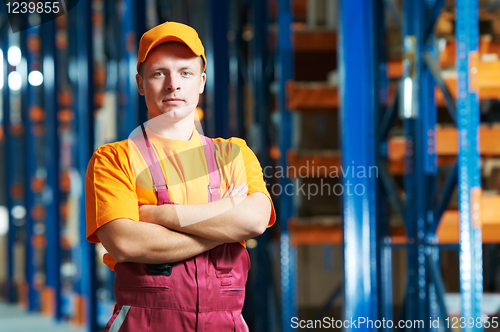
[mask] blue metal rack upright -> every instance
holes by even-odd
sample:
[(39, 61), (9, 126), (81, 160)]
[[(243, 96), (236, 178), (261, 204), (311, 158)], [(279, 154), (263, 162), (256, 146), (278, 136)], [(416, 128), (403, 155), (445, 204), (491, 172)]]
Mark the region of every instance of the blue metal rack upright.
[[(480, 221), (481, 202), (480, 163), (478, 147), (479, 143), (479, 98), (474, 75), (477, 73), (478, 49), (479, 32), (478, 21), (478, 0), (457, 0), (456, 5), (457, 18), (456, 23), (458, 87), (457, 110), (457, 124), (459, 135), (458, 175), (460, 220), (460, 287), (462, 299), (462, 317), (472, 317), (476, 319), (482, 315), (482, 298), (483, 288), (481, 219)], [(482, 327), (466, 325), (465, 331), (482, 331)]]
[[(25, 161), (22, 154), (16, 153), (18, 151), (22, 151), (24, 142), (22, 134), (24, 130), (22, 119), (22, 102), (20, 90), (15, 88), (9, 78), (12, 73), (17, 71), (17, 67), (7, 65), (5, 85), (4, 104), (4, 120), (6, 131), (6, 135), (8, 163), (6, 171), (7, 179), (9, 223), (8, 251), (9, 269), (8, 275), (9, 293), (9, 301), (26, 304), (28, 292), (27, 294), (26, 274), (19, 275), (21, 268), (19, 264), (23, 261), (23, 257), (20, 257), (23, 251), (18, 250), (26, 239), (26, 203), (24, 197), (24, 183), (25, 179), (24, 164)], [(6, 51), (13, 47), (19, 47), (21, 42), (18, 34), (8, 32)]]
[[(16, 203), (17, 199), (13, 197), (12, 190), (17, 180), (16, 172), (18, 172), (17, 162), (17, 158), (8, 157), (6, 167), (6, 182), (5, 194), (7, 198), (7, 204), (9, 228), (7, 243), (7, 279), (8, 301), (12, 303), (17, 300), (16, 284), (14, 278), (14, 247), (16, 239), (16, 233), (18, 229), (13, 216), (12, 210)], [(5, 153), (6, 156), (11, 156), (16, 149), (15, 137), (12, 133), (11, 128), (12, 125), (11, 118), (10, 96), (11, 92), (8, 82), (9, 73), (12, 71), (8, 61), (4, 61), (2, 65), (4, 66), (4, 74), (3, 81), (4, 81), (2, 110), (3, 114), (3, 122), (6, 146)], [(11, 33), (5, 33), (2, 44), (4, 52), (4, 59), (7, 59), (8, 51), (11, 46)]]
[[(281, 156), (279, 160), (279, 165), (285, 169), (287, 164), (286, 159), (286, 153), (292, 146), (293, 124), (291, 112), (288, 111), (286, 100), (286, 85), (288, 81), (292, 80), (294, 74), (292, 40), (291, 25), (293, 20), (290, 0), (278, 0), (278, 24), (277, 59), (277, 75), (279, 86), (279, 94), (278, 103), (280, 118), (279, 145)], [(292, 331), (291, 319), (298, 316), (297, 303), (297, 249), (290, 245), (289, 220), (295, 214), (294, 207), (293, 197), (288, 195), (282, 195), (279, 200), (278, 213), (277, 217), (281, 233), (280, 238), (281, 305), (281, 331)], [(289, 178), (280, 178), (280, 184), (283, 188), (294, 185)]]
[(206, 74), (207, 72), (206, 93), (207, 97), (206, 102), (207, 127), (205, 130), (207, 134), (216, 137), (229, 137), (229, 118), (228, 103), (229, 81), (229, 44), (227, 39), (228, 27), (228, 0), (210, 0), (207, 5), (209, 14), (208, 25), (209, 34), (205, 40), (205, 44), (207, 63)]
[[(376, 201), (377, 179), (368, 173), (376, 167), (376, 127), (379, 104), (379, 94), (377, 90), (378, 69), (376, 49), (378, 36), (375, 15), (377, 2), (358, 0), (356, 1), (341, 1), (341, 21), (339, 51), (340, 57), (339, 94), (341, 101), (340, 117), (342, 150), (342, 168), (351, 169), (344, 178), (343, 209), (344, 231), (345, 319), (349, 320), (364, 317), (368, 320), (376, 321), (379, 317), (378, 300), (379, 284), (377, 279), (379, 241), (376, 216), (377, 208)], [(345, 326), (345, 330), (376, 330), (367, 326)], [(367, 176), (358, 177), (359, 166), (368, 171)]]
[(121, 111), (118, 121), (123, 125), (118, 125), (119, 131), (118, 140), (127, 139), (132, 132), (139, 124), (139, 112), (138, 108), (139, 102), (137, 87), (135, 79), (137, 60), (137, 56), (138, 42), (135, 30), (136, 26), (135, 21), (135, 8), (137, 0), (125, 0), (118, 3), (121, 8), (121, 51), (121, 59), (118, 72), (119, 78), (118, 82), (120, 94), (119, 98)]
[(34, 195), (29, 186), (29, 180), (34, 172), (33, 139), (30, 134), (32, 129), (28, 122), (28, 110), (29, 104), (33, 99), (29, 100), (28, 87), (28, 67), (31, 61), (31, 57), (27, 49), (27, 31), (19, 31), (20, 43), (20, 48), (23, 56), (20, 64), (17, 66), (16, 71), (20, 73), (22, 80), (21, 91), (21, 115), (23, 126), (24, 142), (23, 149), (27, 152), (24, 157), (23, 173), (25, 173), (24, 182), (24, 193), (26, 217), (25, 218), (25, 265), (24, 269), (27, 286), (28, 302), (28, 311), (37, 311), (39, 306), (39, 295), (34, 286), (34, 256), (33, 247), (31, 244), (31, 239), (33, 235), (33, 231), (34, 221), (29, 209), (33, 206), (34, 200)]
[[(84, 182), (88, 163), (94, 151), (93, 142), (94, 133), (93, 128), (94, 101), (93, 76), (93, 56), (92, 33), (92, 1), (85, 1), (78, 4), (72, 12), (78, 30), (76, 49), (76, 58), (78, 66), (78, 80), (75, 93), (75, 109), (76, 129), (79, 139), (78, 143), (77, 167), (81, 181)], [(80, 223), (81, 273), (79, 283), (79, 291), (84, 300), (87, 331), (92, 332), (98, 330), (97, 315), (97, 302), (96, 293), (97, 285), (95, 244), (89, 243), (86, 239), (85, 195), (81, 194), (79, 219)], [(80, 183), (81, 189), (84, 183)]]
[(268, 87), (266, 77), (266, 68), (268, 57), (267, 47), (268, 33), (268, 5), (266, 0), (252, 1), (251, 16), (254, 31), (251, 46), (252, 73), (251, 78), (254, 97), (253, 128), (249, 137), (252, 149), (256, 154), (263, 165), (267, 164), (267, 158), (266, 147), (269, 146), (267, 128), (267, 121), (266, 117), (268, 113)]
[[(141, 37), (150, 27), (147, 26), (146, 18), (146, 14), (148, 11), (148, 6), (153, 5), (145, 1), (135, 1), (135, 9), (134, 16), (136, 20), (135, 29), (134, 28), (135, 36), (135, 44), (137, 49)], [(147, 121), (148, 117), (147, 108), (144, 99), (138, 96), (136, 91), (135, 94), (137, 97), (136, 103), (138, 111), (138, 119), (139, 123), (143, 123)], [(131, 75), (134, 81), (131, 85), (132, 89), (136, 88), (135, 79), (135, 75)]]
[[(403, 106), (399, 112), (404, 124), (406, 146), (405, 169), (405, 192), (406, 196), (405, 213), (405, 223), (408, 241), (407, 246), (407, 262), (408, 279), (406, 297), (406, 319), (427, 321), (431, 314), (430, 284), (426, 265), (426, 251), (433, 249), (427, 246), (426, 237), (428, 228), (433, 221), (432, 213), (436, 197), (434, 182), (437, 171), (437, 163), (435, 147), (436, 107), (434, 103), (434, 83), (423, 57), (424, 53), (434, 46), (427, 43), (428, 7), (433, 5), (433, 1), (404, 1), (402, 29), (403, 43), (404, 71), (401, 90), (403, 101)], [(425, 324), (424, 330), (429, 330), (429, 325)]]
[(246, 11), (246, 6), (239, 1), (231, 1), (229, 5), (230, 9), (228, 34), (229, 44), (228, 50), (229, 54), (229, 102), (228, 106), (230, 118), (229, 119), (229, 136), (241, 136), (245, 137), (243, 107), (244, 100), (243, 97), (244, 84), (242, 72), (245, 67), (242, 50), (243, 42), (242, 38), (244, 21), (243, 18)]
[[(27, 61), (22, 65), (23, 71), (22, 75), (23, 81), (22, 93), (23, 97), (23, 114), (25, 142), (26, 164), (25, 192), (26, 202), (26, 274), (27, 278), (29, 299), (28, 306), (29, 311), (40, 311), (40, 289), (37, 285), (37, 279), (40, 280), (38, 272), (39, 267), (37, 265), (41, 263), (39, 257), (37, 260), (37, 249), (33, 240), (37, 233), (37, 225), (39, 221), (33, 213), (40, 198), (36, 196), (40, 196), (33, 190), (32, 183), (40, 169), (42, 156), (38, 155), (40, 141), (35, 134), (35, 122), (32, 116), (32, 107), (40, 107), (39, 92), (41, 87), (32, 85), (28, 78), (30, 73), (37, 68), (40, 64), (39, 60), (40, 56), (39, 51), (33, 50), (34, 40), (39, 38), (39, 26), (21, 32), (22, 44), (22, 51)], [(43, 233), (37, 235), (46, 236)]]
[(60, 221), (59, 207), (60, 197), (59, 182), (60, 162), (60, 144), (59, 137), (57, 133), (57, 111), (60, 106), (57, 99), (57, 91), (59, 91), (58, 78), (58, 69), (57, 62), (58, 58), (54, 36), (56, 32), (54, 20), (44, 24), (40, 27), (42, 38), (42, 70), (44, 77), (44, 104), (46, 117), (45, 122), (46, 136), (45, 136), (46, 176), (46, 193), (47, 197), (46, 204), (46, 208), (47, 212), (46, 217), (46, 230), (47, 244), (45, 258), (46, 256), (46, 285), (51, 295), (51, 301), (54, 310), (53, 314), (56, 321), (60, 321), (62, 317), (61, 306), (61, 287), (60, 268), (61, 264), (60, 243), (60, 231), (59, 227)]
[[(253, 122), (247, 136), (249, 145), (257, 156), (263, 168), (269, 165), (270, 160), (267, 148), (269, 144), (268, 122), (267, 117), (269, 113), (269, 85), (270, 79), (266, 70), (270, 58), (268, 50), (269, 5), (267, 0), (253, 0), (250, 8), (253, 36), (250, 45), (251, 52), (250, 57), (252, 72), (249, 76), (252, 85), (253, 99)], [(272, 331), (273, 327), (271, 323), (270, 315), (272, 304), (270, 297), (272, 274), (270, 267), (268, 254), (271, 230), (268, 231), (256, 238), (257, 245), (254, 249), (255, 268), (253, 281), (255, 286), (253, 294), (253, 330), (258, 331)]]

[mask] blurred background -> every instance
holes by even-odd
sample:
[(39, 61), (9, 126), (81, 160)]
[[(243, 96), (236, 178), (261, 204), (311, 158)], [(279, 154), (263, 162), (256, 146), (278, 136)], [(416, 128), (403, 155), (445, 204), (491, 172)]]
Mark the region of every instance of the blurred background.
[[(252, 262), (243, 314), (251, 331), (321, 330), (323, 318), (393, 320), (395, 326), (358, 326), (363, 330), (451, 330), (453, 326), (466, 331), (494, 330), (500, 307), (500, 130), (500, 0), (81, 0), (66, 14), (39, 26), (40, 14), (26, 14), (24, 23), (32, 28), (13, 33), (4, 6), (0, 16), (0, 239), (0, 331), (103, 331), (114, 307), (114, 274), (102, 262), (104, 247), (86, 242), (83, 185), (88, 162), (98, 145), (127, 138), (133, 129), (148, 119), (144, 98), (138, 94), (135, 80), (138, 42), (144, 32), (162, 22), (175, 21), (194, 26), (206, 48), (208, 84), (197, 108), (207, 137), (243, 137), (261, 162), (268, 190), (273, 197), (278, 221), (260, 237), (246, 241)], [(399, 320), (426, 322), (422, 327), (396, 325)], [(490, 315), (488, 327), (480, 324), (482, 315)], [(441, 319), (440, 328), (433, 328), (429, 322)]]

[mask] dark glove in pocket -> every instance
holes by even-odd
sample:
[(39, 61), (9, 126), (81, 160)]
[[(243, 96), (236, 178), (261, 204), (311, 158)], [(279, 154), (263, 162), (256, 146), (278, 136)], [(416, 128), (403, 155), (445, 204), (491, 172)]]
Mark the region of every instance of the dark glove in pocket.
[(146, 264), (146, 266), (150, 275), (159, 275), (170, 276), (172, 272), (172, 265), (168, 263), (163, 263), (165, 264)]

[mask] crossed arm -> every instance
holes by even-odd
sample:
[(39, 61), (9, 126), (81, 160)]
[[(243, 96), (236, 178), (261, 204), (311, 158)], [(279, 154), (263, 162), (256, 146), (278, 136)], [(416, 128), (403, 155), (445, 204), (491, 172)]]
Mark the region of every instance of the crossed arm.
[(122, 262), (126, 261), (142, 263), (170, 263), (190, 258), (213, 248), (223, 243), (236, 242), (248, 239), (262, 234), (266, 229), (271, 213), (271, 204), (265, 194), (259, 192), (246, 195), (247, 187), (243, 184), (235, 188), (228, 190), (222, 199), (205, 204), (193, 205), (183, 205), (141, 206), (140, 211), (140, 220), (145, 222), (138, 222), (128, 219), (116, 219), (99, 228), (96, 232), (98, 238), (115, 260)]

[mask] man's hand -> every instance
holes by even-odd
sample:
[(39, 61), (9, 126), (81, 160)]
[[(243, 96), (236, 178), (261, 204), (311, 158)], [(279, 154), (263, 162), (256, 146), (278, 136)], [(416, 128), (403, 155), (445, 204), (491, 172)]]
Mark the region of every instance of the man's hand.
[(222, 197), (223, 198), (239, 196), (246, 196), (249, 188), (245, 185), (247, 184), (243, 182), (235, 188), (234, 189), (234, 184), (231, 184), (229, 188), (227, 190)]

